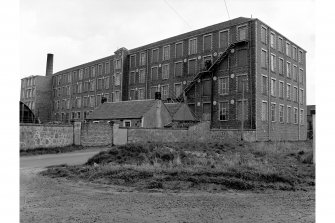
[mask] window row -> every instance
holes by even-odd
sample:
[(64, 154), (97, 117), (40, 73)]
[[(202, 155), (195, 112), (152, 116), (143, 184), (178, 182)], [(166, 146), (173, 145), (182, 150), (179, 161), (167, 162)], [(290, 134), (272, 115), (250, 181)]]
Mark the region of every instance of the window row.
[[(155, 48), (150, 50), (151, 58), (150, 56), (151, 63), (157, 63), (161, 60), (164, 61), (169, 60), (174, 57), (175, 58), (180, 58), (186, 55), (191, 55), (199, 53), (198, 44), (198, 37), (195, 37), (188, 40), (188, 44), (187, 46), (188, 52), (185, 53), (184, 42), (182, 41), (176, 43), (172, 45), (167, 45), (162, 47), (161, 56), (159, 48)], [(146, 65), (147, 59), (147, 52), (139, 52), (139, 60), (137, 61), (137, 54), (130, 55), (130, 68), (135, 68), (137, 65), (142, 66)], [(229, 37), (230, 32), (228, 28), (219, 32), (218, 41), (219, 47), (224, 49), (228, 47), (230, 42)], [(213, 34), (207, 34), (202, 36), (202, 51), (205, 52), (213, 50)], [(238, 27), (237, 28), (237, 41), (247, 40), (247, 25), (243, 25)], [(172, 55), (171, 51), (171, 47), (174, 47), (174, 55)]]
[[(91, 66), (73, 71), (69, 72), (70, 73), (58, 75), (53, 77), (53, 86), (67, 84), (85, 79), (91, 78), (102, 75), (106, 75), (110, 74), (111, 69), (110, 62), (104, 62), (106, 63), (101, 63), (97, 65)], [(121, 69), (121, 60), (116, 58), (115, 63), (115, 69)]]
[[(248, 104), (249, 104), (247, 99), (243, 99), (245, 100), (237, 100), (236, 103), (236, 119), (240, 121), (248, 120), (249, 112)], [(218, 119), (221, 121), (224, 121), (233, 120), (235, 119), (229, 118), (229, 102), (227, 101), (223, 101), (225, 102), (220, 102), (218, 103), (219, 115)], [(204, 111), (203, 112), (204, 114)]]
[[(295, 81), (298, 81), (298, 76), (299, 78), (299, 83), (303, 85), (304, 83), (304, 72), (303, 68), (299, 68), (299, 72), (298, 70), (298, 66), (294, 64), (293, 63), (293, 67), (291, 63), (292, 62), (286, 61), (285, 72), (286, 70), (286, 76), (287, 78), (291, 78)], [(283, 76), (284, 74), (284, 59), (279, 57), (278, 56), (278, 60), (276, 59), (276, 55), (271, 53), (270, 60), (270, 70), (273, 72), (277, 72), (277, 64), (278, 66), (278, 73)], [(267, 50), (263, 49), (262, 48), (261, 55), (261, 66), (262, 68), (267, 69), (268, 63)]]
[(262, 94), (267, 95), (270, 93), (270, 95), (274, 97), (278, 97), (282, 99), (287, 98), (285, 99), (293, 101), (298, 103), (298, 99), (300, 104), (304, 104), (304, 89), (300, 88), (299, 91), (297, 86), (293, 86), (289, 83), (286, 83), (286, 92), (285, 89), (285, 85), (284, 81), (278, 81), (274, 78), (271, 78), (270, 83), (270, 92), (267, 90), (269, 90), (268, 85), (268, 77), (264, 75), (262, 75), (262, 84), (261, 91), (262, 89)]
[[(283, 38), (279, 36), (276, 39), (276, 35), (275, 32), (271, 31), (270, 32), (270, 47), (274, 49), (277, 49), (278, 51), (286, 54), (286, 56), (290, 57), (294, 60), (299, 61), (297, 62), (302, 63), (303, 61), (303, 52), (302, 50), (298, 50), (297, 47), (292, 44), (288, 41), (285, 42), (285, 50), (284, 47), (284, 42)], [(262, 25), (261, 28), (261, 41), (263, 44), (267, 44), (268, 42), (268, 29), (267, 27)], [(276, 45), (276, 41), (277, 39), (277, 43)]]
[[(279, 104), (279, 106), (277, 106), (277, 104), (272, 102), (270, 106), (270, 117), (268, 117), (269, 113), (268, 112), (269, 109), (267, 101), (262, 101), (262, 107), (261, 120), (264, 121), (268, 121), (269, 118), (271, 122), (276, 122), (278, 119), (279, 123), (284, 123), (285, 121), (285, 116), (284, 118), (285, 110), (284, 112), (285, 107), (283, 104)], [(304, 109), (300, 109), (300, 113), (298, 115), (298, 108), (293, 106), (293, 110), (291, 106), (286, 106), (286, 123), (289, 123), (298, 124), (298, 117), (299, 119), (300, 126), (304, 124), (305, 115), (304, 113)], [(277, 117), (277, 113), (278, 111), (278, 115)]]
[(120, 91), (116, 91), (109, 94), (109, 93), (93, 95), (88, 96), (78, 97), (72, 99), (68, 98), (68, 99), (59, 100), (55, 101), (55, 107), (53, 107), (57, 110), (62, 109), (67, 109), (87, 107), (94, 107), (98, 106), (102, 103), (102, 99), (105, 98), (106, 102), (117, 102), (121, 100), (121, 96)]
[(23, 90), (25, 89), (21, 90), (21, 92), (22, 96), (21, 94), (22, 99), (31, 98), (36, 96), (36, 92), (35, 88), (30, 88), (32, 89)]
[(21, 88), (24, 88), (36, 85), (36, 77), (29, 77), (31, 78), (27, 78), (21, 79)]

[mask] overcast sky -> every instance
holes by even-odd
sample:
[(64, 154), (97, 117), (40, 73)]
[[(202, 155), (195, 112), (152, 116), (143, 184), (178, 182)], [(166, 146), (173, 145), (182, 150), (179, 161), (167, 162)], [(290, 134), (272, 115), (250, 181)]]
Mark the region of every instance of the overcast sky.
[[(117, 48), (122, 47), (130, 49), (189, 31), (225, 21), (229, 19), (224, 0), (91, 0), (20, 0), (20, 78), (31, 75), (45, 75), (46, 53), (54, 53), (54, 72), (104, 57), (112, 55)], [(315, 35), (314, 26), (315, 20), (313, 0), (226, 0), (230, 19), (242, 16), (257, 18), (261, 20), (307, 51), (307, 104), (315, 104), (315, 87), (314, 82), (315, 62)]]

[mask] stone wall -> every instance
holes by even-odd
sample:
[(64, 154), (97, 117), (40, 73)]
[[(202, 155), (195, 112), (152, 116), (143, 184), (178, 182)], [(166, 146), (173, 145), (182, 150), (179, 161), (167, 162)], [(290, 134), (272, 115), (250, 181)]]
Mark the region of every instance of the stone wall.
[(102, 123), (94, 123), (88, 122), (90, 123), (82, 123), (81, 128), (81, 145), (86, 146), (102, 146), (111, 145), (113, 142), (113, 128), (112, 124), (100, 122)]
[(26, 123), (24, 124), (20, 124), (20, 150), (32, 149), (41, 148), (47, 148), (67, 146), (73, 144), (73, 125), (48, 125), (30, 124)]

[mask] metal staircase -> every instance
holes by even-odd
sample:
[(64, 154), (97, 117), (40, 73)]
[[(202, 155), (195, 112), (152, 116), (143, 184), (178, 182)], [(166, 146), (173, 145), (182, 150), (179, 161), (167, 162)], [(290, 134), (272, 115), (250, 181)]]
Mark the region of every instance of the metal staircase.
[(223, 59), (227, 57), (229, 55), (230, 49), (231, 51), (234, 47), (248, 43), (248, 41), (244, 40), (240, 41), (238, 41), (230, 44), (226, 49), (208, 69), (203, 71), (200, 71), (186, 87), (184, 88), (183, 93), (176, 99), (180, 102), (184, 102), (184, 94), (186, 94), (193, 86), (199, 78), (201, 78), (202, 75), (208, 73), (212, 71), (219, 66)]

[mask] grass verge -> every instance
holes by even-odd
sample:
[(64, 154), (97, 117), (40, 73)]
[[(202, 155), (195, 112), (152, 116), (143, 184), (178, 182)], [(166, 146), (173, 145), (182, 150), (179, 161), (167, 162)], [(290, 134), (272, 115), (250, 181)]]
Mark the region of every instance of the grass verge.
[(89, 159), (85, 165), (69, 166), (65, 165), (50, 167), (40, 174), (52, 177), (64, 177), (68, 179), (136, 187), (140, 189), (168, 189), (172, 190), (195, 189), (217, 191), (229, 189), (244, 190), (261, 190), (265, 189), (286, 190), (304, 190), (315, 186), (315, 169), (311, 161), (312, 149), (309, 142), (298, 142), (296, 143), (227, 143), (223, 144), (211, 143), (164, 143), (130, 144), (123, 146), (114, 147), (107, 151), (103, 151)]
[(34, 149), (20, 150), (20, 156), (30, 156), (35, 155), (52, 154), (65, 153), (74, 151), (81, 150), (85, 149), (85, 147), (77, 145), (73, 145), (69, 146), (60, 147), (46, 148), (38, 148)]

